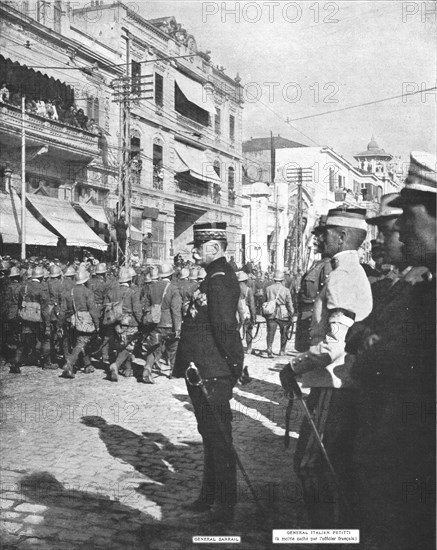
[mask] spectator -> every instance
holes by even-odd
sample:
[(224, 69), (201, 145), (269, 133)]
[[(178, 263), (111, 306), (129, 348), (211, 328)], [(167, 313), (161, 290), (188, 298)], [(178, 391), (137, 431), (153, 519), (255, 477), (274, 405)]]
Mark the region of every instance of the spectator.
[(97, 124), (96, 123), (95, 119), (91, 118), (93, 119), (90, 119), (87, 125), (87, 130), (92, 133), (97, 134), (99, 133), (99, 129)]
[(83, 109), (78, 109), (75, 115), (76, 121), (78, 126), (84, 129), (86, 129), (87, 118), (85, 114), (84, 113)]
[(149, 232), (143, 239), (142, 244), (143, 255), (143, 259), (148, 259), (152, 258), (153, 246), (153, 238), (152, 233)]
[(10, 94), (5, 82), (4, 84), (3, 82), (2, 88), (0, 90), (0, 102), (9, 102), (9, 100)]
[(21, 95), (19, 92), (16, 92), (12, 95), (11, 99), (11, 103), (16, 106), (19, 107), (21, 104)]

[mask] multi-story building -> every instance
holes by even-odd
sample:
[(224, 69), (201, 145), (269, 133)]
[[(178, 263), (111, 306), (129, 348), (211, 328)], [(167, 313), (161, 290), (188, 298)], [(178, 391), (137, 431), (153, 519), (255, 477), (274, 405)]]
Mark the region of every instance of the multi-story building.
[[(88, 39), (116, 49), (118, 56), (117, 63), (127, 65), (127, 76), (131, 82), (130, 107), (131, 190), (132, 224), (144, 234), (151, 232), (153, 236), (153, 259), (166, 260), (178, 253), (190, 258), (190, 247), (185, 244), (191, 240), (193, 224), (211, 221), (227, 221), (229, 237), (228, 254), (239, 257), (241, 250), (241, 215), (242, 105), (239, 77), (233, 79), (212, 64), (209, 54), (198, 50), (194, 37), (171, 17), (147, 20), (120, 2), (106, 5), (98, 4), (73, 10), (70, 19), (70, 30)], [(98, 18), (99, 35), (96, 40), (96, 18)]]
[[(123, 150), (129, 158), (127, 174), (129, 179), (132, 244), (141, 257), (141, 239), (150, 232), (153, 240), (152, 261), (168, 261), (176, 253), (189, 254), (192, 224), (208, 221), (226, 221), (229, 229), (228, 255), (241, 256), (241, 180), (242, 102), (239, 78), (232, 79), (212, 64), (209, 54), (198, 50), (195, 39), (171, 17), (147, 20), (121, 2), (106, 4), (96, 1), (81, 9), (73, 9), (74, 4), (57, 0), (52, 4), (45, 2), (24, 2), (15, 8), (13, 4), (0, 3), (2, 14), (0, 72), (2, 82), (8, 86), (12, 99), (16, 93), (30, 98), (57, 101), (59, 120), (28, 111), (25, 116), (27, 151), (36, 153), (26, 159), (26, 178), (29, 195), (33, 192), (76, 203), (80, 213), (87, 207), (89, 224), (100, 230), (106, 218), (111, 220), (117, 210), (122, 188), (120, 179)], [(11, 102), (2, 104), (0, 167), (8, 169), (12, 165), (12, 185), (20, 186), (20, 106)], [(95, 119), (96, 133), (68, 123), (69, 115), (60, 110), (73, 105), (90, 119)], [(129, 125), (122, 125), (125, 112), (129, 119)], [(123, 98), (127, 98), (128, 109), (123, 108)], [(129, 135), (122, 133), (127, 126)]]
[[(94, 238), (98, 233), (108, 241), (108, 219), (103, 208), (114, 206), (113, 198), (117, 184), (117, 170), (116, 156), (118, 124), (118, 110), (111, 100), (110, 82), (123, 72), (108, 57), (108, 50), (97, 48), (65, 33), (66, 21), (59, 2), (55, 2), (50, 16), (37, 5), (38, 11), (31, 9), (29, 3), (8, 3), (0, 2), (0, 80), (5, 93), (1, 94), (0, 112), (0, 166), (3, 191), (12, 189), (21, 190), (23, 168), (29, 215), (37, 217), (54, 235), (54, 243), (59, 245), (107, 249), (102, 240)], [(72, 115), (71, 108), (79, 110), (78, 118)], [(25, 155), (21, 155), (23, 143)], [(86, 225), (93, 227), (93, 233)]]
[[(393, 192), (399, 188), (388, 165), (383, 164), (383, 170), (379, 169), (379, 164), (375, 162), (375, 169), (371, 170), (355, 167), (347, 160), (329, 147), (309, 147), (277, 137), (273, 141), (273, 150), (270, 138), (251, 140), (244, 143), (245, 167), (247, 178), (243, 187), (244, 205), (243, 240), (251, 258), (259, 257), (263, 268), (272, 263), (280, 267), (293, 264), (296, 257), (297, 234), (301, 235), (300, 248), (300, 260), (311, 259), (311, 230), (319, 216), (327, 213), (329, 209), (341, 206), (360, 208), (365, 208), (370, 216), (377, 211), (380, 198), (384, 193)], [(374, 226), (369, 226), (368, 237), (363, 247), (363, 255), (367, 262), (370, 258), (370, 240), (376, 236)], [(301, 190), (301, 232), (298, 231), (298, 200), (299, 186)], [(259, 216), (254, 213), (266, 202), (268, 216)], [(253, 235), (267, 235), (261, 244), (254, 240)], [(261, 182), (271, 185), (261, 194)], [(271, 174), (272, 156), (275, 173), (273, 179)], [(276, 260), (274, 250), (278, 250)], [(255, 245), (260, 246), (261, 250), (256, 249)]]

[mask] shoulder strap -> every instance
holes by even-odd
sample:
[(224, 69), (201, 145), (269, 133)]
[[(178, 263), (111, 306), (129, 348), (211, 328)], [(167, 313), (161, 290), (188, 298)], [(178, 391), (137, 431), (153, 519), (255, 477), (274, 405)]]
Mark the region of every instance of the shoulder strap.
[(212, 278), (218, 275), (225, 275), (225, 272), (217, 272), (213, 274), (212, 274), (210, 278)]
[(74, 287), (72, 287), (71, 292), (72, 301), (73, 305), (74, 312), (76, 312), (76, 307), (74, 297)]
[(168, 288), (170, 286), (170, 282), (168, 282), (164, 290), (161, 300), (161, 306), (162, 308), (162, 304)]

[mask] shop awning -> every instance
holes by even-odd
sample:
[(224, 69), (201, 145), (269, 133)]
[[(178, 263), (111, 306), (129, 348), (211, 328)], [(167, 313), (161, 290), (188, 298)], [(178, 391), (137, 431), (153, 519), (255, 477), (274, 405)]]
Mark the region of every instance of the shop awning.
[(158, 218), (159, 214), (159, 209), (157, 208), (149, 207), (145, 206), (143, 211), (142, 214), (142, 218), (145, 219), (150, 219), (155, 220)]
[[(21, 242), (21, 200), (13, 189), (10, 193), (0, 194), (0, 232), (3, 242), (17, 244)], [(26, 245), (52, 246), (56, 246), (58, 241), (58, 236), (46, 229), (26, 208)]]
[(142, 241), (143, 237), (142, 232), (136, 228), (132, 225), (130, 227), (130, 235), (132, 240), (135, 241)]
[(79, 203), (77, 206), (85, 212), (86, 214), (99, 223), (108, 225), (109, 223), (108, 219), (106, 215), (103, 207), (97, 205), (86, 203)]
[(50, 197), (32, 194), (28, 194), (27, 199), (30, 204), (47, 224), (63, 237), (64, 237), (68, 246), (86, 247), (101, 250), (107, 250), (107, 244), (99, 237), (94, 232), (74, 209), (69, 202)]
[(175, 171), (182, 173), (188, 171), (192, 177), (207, 182), (221, 183), (221, 181), (214, 169), (213, 163), (209, 161), (204, 151), (202, 151), (179, 142), (175, 142), (175, 150), (177, 154), (175, 160)]
[(190, 102), (213, 115), (216, 115), (216, 109), (210, 93), (203, 88), (202, 84), (178, 72), (176, 76), (176, 83), (181, 91)]

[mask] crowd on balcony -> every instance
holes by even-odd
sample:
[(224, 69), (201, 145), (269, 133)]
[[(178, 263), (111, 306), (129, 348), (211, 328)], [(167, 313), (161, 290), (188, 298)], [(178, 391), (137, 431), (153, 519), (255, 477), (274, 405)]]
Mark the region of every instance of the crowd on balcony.
[[(74, 102), (64, 100), (60, 98), (54, 100), (31, 97), (26, 97), (25, 102), (25, 108), (26, 112), (64, 123), (71, 126), (80, 128), (87, 131), (95, 134), (99, 134), (100, 130), (96, 122), (93, 118), (89, 119), (82, 108), (77, 108)], [(17, 107), (21, 107), (22, 101), (22, 95), (18, 92), (11, 93), (7, 87), (7, 83), (3, 83), (0, 93), (0, 103), (7, 103)]]

